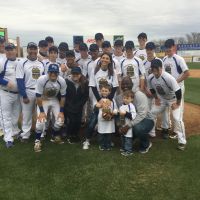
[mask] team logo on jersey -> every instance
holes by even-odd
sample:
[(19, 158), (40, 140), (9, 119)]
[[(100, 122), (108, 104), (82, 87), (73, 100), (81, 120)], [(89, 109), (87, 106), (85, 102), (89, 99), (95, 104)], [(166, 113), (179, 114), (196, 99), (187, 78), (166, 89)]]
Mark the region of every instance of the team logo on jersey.
[(145, 60), (145, 56), (143, 55), (139, 55), (139, 57), (143, 62)]
[(165, 64), (164, 68), (165, 66), (165, 71), (169, 73), (170, 75), (171, 73), (171, 65), (169, 64)]
[(108, 85), (108, 82), (106, 78), (100, 78), (99, 83), (99, 87), (103, 86), (104, 85)]
[(162, 86), (161, 85), (157, 85), (156, 88), (156, 89), (158, 93), (158, 94), (163, 95), (165, 95), (166, 94)]
[(133, 64), (132, 66), (131, 64), (127, 66), (127, 76), (132, 77), (134, 76), (134, 69)]
[(32, 72), (32, 78), (36, 80), (40, 77), (40, 71), (38, 67), (33, 67)]
[(55, 97), (57, 93), (57, 89), (53, 87), (49, 88), (46, 88), (44, 94), (46, 97)]

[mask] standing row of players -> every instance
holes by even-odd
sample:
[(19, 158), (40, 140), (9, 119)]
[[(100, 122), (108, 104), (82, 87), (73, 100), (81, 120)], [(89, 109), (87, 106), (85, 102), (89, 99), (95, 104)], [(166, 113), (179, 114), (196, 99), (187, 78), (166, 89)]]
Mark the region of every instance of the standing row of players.
[[(64, 121), (67, 128), (68, 139), (71, 143), (76, 140), (82, 122), (91, 114), (85, 134), (86, 138), (83, 144), (83, 149), (88, 149), (90, 144), (91, 134), (94, 128), (94, 125), (98, 124), (98, 130), (100, 137), (100, 150), (110, 149), (111, 145), (111, 139), (110, 134), (115, 132), (114, 119), (125, 117), (124, 124), (120, 126), (119, 131), (123, 136), (125, 143), (131, 143), (128, 139), (133, 138), (135, 134), (141, 141), (140, 151), (144, 153), (148, 151), (152, 144), (149, 140), (149, 135), (155, 138), (155, 128), (154, 123), (148, 123), (155, 121), (158, 113), (163, 113), (162, 122), (162, 131), (164, 139), (169, 136), (168, 131), (170, 127), (169, 109), (171, 107), (174, 124), (174, 132), (178, 139), (178, 149), (184, 150), (186, 143), (185, 130), (183, 121), (184, 93), (184, 81), (189, 75), (188, 68), (183, 58), (175, 54), (175, 45), (174, 40), (170, 39), (165, 42), (166, 54), (168, 55), (162, 60), (156, 58), (155, 53), (156, 46), (153, 42), (147, 42), (147, 37), (145, 33), (139, 34), (138, 39), (140, 45), (140, 49), (135, 51), (134, 43), (128, 40), (123, 48), (123, 42), (119, 40), (115, 41), (113, 50), (109, 41), (103, 41), (103, 35), (99, 32), (95, 37), (97, 44), (91, 44), (89, 48), (83, 43), (76, 43), (74, 50), (69, 50), (67, 43), (61, 43), (58, 48), (53, 45), (53, 41), (51, 37), (39, 42), (39, 55), (38, 52), (38, 46), (32, 42), (28, 44), (27, 49), (28, 56), (24, 59), (16, 60), (16, 47), (12, 44), (5, 45), (5, 55), (1, 54), (0, 69), (0, 83), (1, 87), (0, 94), (1, 123), (4, 135), (4, 139), (7, 147), (13, 147), (13, 142), (15, 137), (20, 137), (21, 141), (29, 140), (32, 123), (33, 111), (37, 102), (36, 139), (34, 148), (36, 152), (41, 151), (41, 138), (48, 127), (50, 120), (53, 125), (53, 137), (52, 141), (58, 143), (63, 143), (60, 137), (60, 129), (63, 127)], [(131, 145), (123, 144), (123, 155), (132, 155), (132, 150)], [(18, 119), (21, 112), (22, 114), (22, 132), (18, 127)], [(116, 100), (122, 95), (121, 103)], [(92, 108), (96, 108), (99, 112), (94, 112)], [(0, 40), (1, 46), (3, 46), (4, 41)], [(124, 85), (130, 85), (126, 88)], [(127, 91), (131, 89), (132, 93)], [(145, 131), (143, 127), (147, 127)]]

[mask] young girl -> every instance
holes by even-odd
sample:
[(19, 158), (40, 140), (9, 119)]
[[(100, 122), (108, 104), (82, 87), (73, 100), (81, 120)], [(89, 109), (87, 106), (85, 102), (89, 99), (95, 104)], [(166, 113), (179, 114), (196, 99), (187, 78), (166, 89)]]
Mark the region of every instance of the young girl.
[(110, 96), (111, 91), (111, 87), (107, 84), (100, 86), (100, 91), (101, 101), (96, 103), (96, 108), (99, 109), (98, 118), (98, 124), (99, 142), (99, 146), (100, 150), (111, 150), (111, 134), (115, 132), (115, 123), (113, 118), (114, 117), (112, 116), (117, 114), (117, 108), (116, 103), (113, 99), (112, 101), (108, 99), (109, 94)]
[[(136, 112), (135, 107), (132, 102), (133, 102), (134, 97), (134, 93), (130, 90), (129, 91), (125, 91), (123, 94), (123, 104), (120, 108), (119, 110), (120, 118), (120, 122), (122, 127), (126, 125), (130, 120), (134, 120), (136, 116)], [(122, 134), (121, 138), (122, 142), (122, 153), (120, 153), (124, 156), (128, 156), (132, 155), (132, 139), (133, 135), (132, 132), (132, 128), (130, 128), (127, 132), (126, 134)], [(120, 133), (120, 130), (119, 131)]]

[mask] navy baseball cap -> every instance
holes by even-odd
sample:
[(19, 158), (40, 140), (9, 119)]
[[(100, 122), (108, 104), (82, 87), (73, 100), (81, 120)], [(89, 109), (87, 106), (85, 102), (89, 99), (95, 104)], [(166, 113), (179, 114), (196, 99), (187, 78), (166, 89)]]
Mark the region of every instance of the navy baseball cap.
[(81, 68), (79, 67), (72, 67), (71, 72), (71, 74), (81, 74)]
[(152, 50), (156, 49), (155, 43), (153, 42), (148, 42), (146, 45), (145, 49), (149, 49)]
[(125, 49), (134, 49), (135, 48), (134, 43), (133, 41), (127, 41), (125, 44)]
[(99, 48), (97, 44), (91, 44), (89, 48), (89, 50), (90, 52), (99, 51)]
[(41, 47), (48, 47), (48, 42), (46, 40), (43, 40), (39, 41), (39, 42), (38, 46)]
[(50, 64), (48, 68), (48, 72), (60, 73), (59, 72), (59, 66), (56, 64)]
[(102, 33), (96, 33), (95, 36), (95, 40), (100, 40), (104, 39), (104, 37)]
[(118, 46), (122, 47), (123, 45), (123, 41), (121, 40), (117, 40), (114, 42), (114, 46)]
[(147, 39), (147, 34), (143, 32), (138, 35), (138, 39), (143, 38)]
[(54, 41), (53, 37), (49, 36), (48, 36), (44, 39), (49, 43), (53, 43)]
[(166, 49), (167, 48), (172, 48), (170, 47), (175, 46), (175, 41), (173, 39), (170, 39), (166, 40), (164, 45)]
[(37, 50), (37, 44), (33, 42), (29, 42), (27, 46), (27, 50), (29, 48), (36, 48)]
[(158, 68), (162, 68), (162, 61), (159, 59), (153, 59), (151, 62), (151, 68), (155, 68), (158, 69)]
[(68, 50), (66, 53), (66, 57), (75, 57), (75, 54), (73, 50)]
[(107, 48), (111, 47), (111, 43), (108, 41), (104, 41), (102, 44), (102, 48)]
[(64, 51), (68, 51), (69, 49), (69, 47), (67, 43), (65, 42), (61, 42), (58, 47), (59, 50)]
[(5, 45), (5, 50), (12, 50), (16, 48), (14, 44), (13, 43), (9, 43)]
[(88, 47), (86, 43), (81, 43), (79, 47), (79, 50), (85, 51), (88, 50)]

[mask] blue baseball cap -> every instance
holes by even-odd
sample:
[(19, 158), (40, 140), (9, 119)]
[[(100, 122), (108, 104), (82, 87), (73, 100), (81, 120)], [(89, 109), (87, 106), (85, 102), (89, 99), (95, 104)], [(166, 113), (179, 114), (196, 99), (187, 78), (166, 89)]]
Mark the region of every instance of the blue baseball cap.
[(11, 50), (16, 48), (14, 44), (13, 43), (9, 43), (5, 45), (5, 50)]
[(49, 72), (59, 73), (59, 66), (56, 64), (50, 64), (48, 69), (48, 73)]
[(81, 74), (81, 68), (79, 67), (73, 67), (71, 70), (71, 74)]

